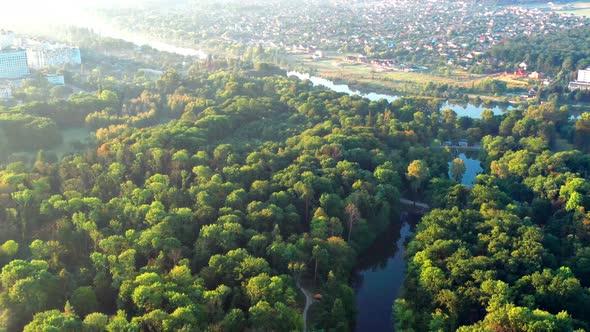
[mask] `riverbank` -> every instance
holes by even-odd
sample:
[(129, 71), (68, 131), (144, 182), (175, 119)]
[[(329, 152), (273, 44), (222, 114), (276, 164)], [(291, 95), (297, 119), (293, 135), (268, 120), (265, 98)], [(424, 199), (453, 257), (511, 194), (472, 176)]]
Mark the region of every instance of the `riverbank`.
[[(288, 71), (285, 75), (296, 77), (301, 80), (308, 80), (317, 86), (322, 86), (337, 92), (352, 95), (358, 95), (373, 101), (377, 101), (383, 99), (392, 102), (402, 97), (394, 94), (388, 94), (372, 92), (364, 92), (355, 89), (346, 84), (337, 84), (330, 80), (320, 77), (295, 71)], [(487, 109), (491, 110), (494, 114), (499, 115), (504, 113), (504, 111), (513, 109), (515, 106), (510, 105), (503, 107), (489, 103), (485, 106), (482, 104), (476, 105), (459, 101), (454, 102), (450, 100), (447, 100), (442, 103), (440, 109), (451, 109), (456, 112), (459, 117), (481, 118), (481, 113)], [(436, 99), (442, 102), (443, 101), (438, 98), (430, 97), (424, 97), (429, 98)]]
[[(516, 105), (523, 101), (518, 96), (496, 95), (475, 92), (463, 93), (450, 91), (454, 89), (463, 89), (471, 87), (478, 82), (488, 79), (496, 79), (504, 81), (511, 88), (519, 88), (524, 90), (531, 88), (526, 83), (507, 78), (500, 75), (487, 75), (475, 74), (458, 69), (454, 69), (445, 75), (436, 73), (432, 70), (416, 72), (392, 71), (377, 71), (373, 67), (357, 63), (348, 63), (343, 61), (344, 55), (336, 52), (327, 52), (326, 58), (318, 61), (308, 61), (309, 55), (280, 54), (280, 58), (288, 63), (288, 68), (305, 72), (339, 83), (345, 83), (353, 89), (361, 91), (369, 91), (379, 94), (393, 94), (397, 96), (417, 96), (428, 95), (429, 90), (424, 90), (428, 84), (447, 85), (450, 90), (445, 99), (454, 103), (480, 101), (491, 103), (495, 106), (508, 103)], [(145, 36), (141, 34), (114, 28), (102, 19), (94, 16), (78, 22), (77, 26), (90, 29), (103, 36), (127, 41), (139, 46), (148, 46), (157, 50), (197, 58), (202, 60), (207, 58), (209, 54), (216, 53), (205, 46), (192, 43), (181, 43), (189, 46), (178, 46), (165, 41)], [(277, 49), (277, 54), (283, 53)]]
[[(304, 54), (292, 54), (286, 56), (292, 69), (302, 71), (309, 72), (335, 82), (345, 82), (350, 86), (360, 90), (368, 90), (389, 93), (393, 91), (399, 95), (419, 95), (433, 93), (431, 89), (425, 88), (430, 84), (445, 86), (449, 95), (456, 94), (463, 94), (472, 99), (478, 98), (485, 101), (499, 102), (503, 101), (515, 103), (521, 103), (520, 94), (535, 87), (528, 82), (502, 73), (485, 75), (472, 73), (459, 69), (446, 68), (444, 73), (439, 73), (434, 69), (428, 69), (416, 71), (383, 70), (366, 63), (344, 61), (347, 55), (334, 52), (326, 52), (324, 58), (312, 60), (310, 55)], [(495, 80), (504, 82), (509, 90), (520, 91), (513, 96), (502, 94), (498, 95), (482, 92), (472, 91), (475, 86), (486, 80)], [(463, 90), (470, 90), (464, 93)]]

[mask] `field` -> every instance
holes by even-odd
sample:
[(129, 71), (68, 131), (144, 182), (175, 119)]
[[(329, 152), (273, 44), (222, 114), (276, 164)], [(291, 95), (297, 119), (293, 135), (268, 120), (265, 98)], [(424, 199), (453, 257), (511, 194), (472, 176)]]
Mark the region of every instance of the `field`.
[[(90, 136), (90, 131), (83, 127), (69, 128), (62, 130), (62, 133), (63, 140), (61, 144), (52, 149), (45, 150), (45, 152), (54, 153), (59, 160), (66, 154), (78, 152), (80, 151), (80, 144), (84, 144)], [(33, 151), (22, 151), (13, 153), (11, 157), (15, 160), (25, 161), (25, 163), (33, 163), (39, 151), (35, 150)]]
[(569, 14), (573, 14), (579, 16), (581, 16), (590, 17), (590, 2), (577, 2), (570, 5), (574, 8), (572, 8), (561, 11), (557, 11), (560, 13)]
[(459, 71), (451, 73), (448, 77), (432, 74), (434, 73), (408, 72), (398, 72), (394, 71), (380, 72), (371, 66), (357, 63), (348, 63), (341, 60), (347, 55), (339, 54), (329, 54), (326, 58), (319, 61), (311, 61), (305, 56), (301, 55), (295, 56), (297, 62), (326, 78), (339, 80), (352, 81), (373, 85), (377, 82), (385, 86), (395, 88), (409, 83), (422, 84), (426, 84), (429, 82), (455, 85), (459, 85), (469, 83), (473, 80), (482, 78), (482, 76)]
[[(509, 88), (515, 88), (528, 89), (528, 82), (520, 79), (516, 79), (511, 75), (498, 74), (492, 75), (478, 75), (457, 69), (443, 76), (438, 73), (429, 71), (423, 72), (409, 72), (391, 71), (381, 72), (372, 66), (359, 63), (352, 63), (343, 61), (347, 54), (328, 53), (325, 58), (318, 61), (312, 61), (308, 55), (295, 55), (290, 59), (299, 67), (303, 67), (306, 72), (337, 82), (346, 82), (352, 87), (363, 90), (369, 88), (373, 91), (386, 93), (392, 90), (399, 92), (411, 91), (422, 87), (430, 82), (438, 84), (446, 84), (457, 87), (469, 87), (479, 81), (492, 78), (506, 82)], [(498, 100), (502, 98), (483, 95), (478, 95), (483, 99)]]

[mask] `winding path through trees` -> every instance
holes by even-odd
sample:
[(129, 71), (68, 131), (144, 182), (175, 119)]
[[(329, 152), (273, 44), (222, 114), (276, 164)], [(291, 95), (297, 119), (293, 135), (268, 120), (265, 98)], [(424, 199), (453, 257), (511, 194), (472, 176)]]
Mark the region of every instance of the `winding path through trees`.
[(313, 302), (313, 299), (311, 293), (307, 290), (301, 286), (299, 282), (296, 283), (297, 286), (305, 296), (306, 301), (303, 313), (303, 317), (304, 327), (303, 332), (307, 332), (307, 313), (309, 308)]
[[(303, 312), (303, 319), (304, 327), (303, 332), (307, 332), (307, 314), (310, 307), (313, 303), (313, 298), (310, 291), (309, 291), (302, 286), (298, 280), (295, 284), (305, 297), (305, 304)], [(422, 202), (414, 201), (402, 198), (400, 198), (400, 203), (407, 205), (411, 205), (425, 210), (429, 210), (430, 208), (428, 205)]]

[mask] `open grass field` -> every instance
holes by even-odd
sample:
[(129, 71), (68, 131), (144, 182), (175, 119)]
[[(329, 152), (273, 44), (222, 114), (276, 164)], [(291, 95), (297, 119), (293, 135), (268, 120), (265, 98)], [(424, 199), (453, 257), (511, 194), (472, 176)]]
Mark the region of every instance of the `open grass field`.
[[(63, 140), (61, 144), (52, 149), (45, 150), (46, 152), (53, 153), (60, 159), (66, 154), (78, 152), (75, 144), (86, 143), (86, 141), (90, 135), (90, 131), (84, 127), (76, 127), (72, 128), (66, 128), (61, 131)], [(28, 151), (19, 153), (33, 160), (37, 155), (37, 151)]]
[(319, 61), (308, 61), (305, 56), (296, 56), (298, 62), (303, 62), (304, 66), (311, 69), (326, 78), (333, 78), (345, 80), (351, 80), (375, 83), (379, 82), (427, 84), (429, 82), (456, 85), (463, 85), (475, 79), (478, 79), (484, 76), (476, 75), (460, 71), (454, 72), (448, 77), (441, 76), (426, 72), (397, 72), (393, 71), (383, 72), (376, 71), (372, 66), (354, 63), (348, 63), (343, 61), (345, 55), (340, 54), (336, 55), (329, 54), (326, 58)]
[(529, 83), (521, 79), (517, 79), (512, 75), (505, 75), (503, 74), (501, 75), (493, 78), (507, 83), (509, 88), (515, 87), (520, 88), (527, 88), (528, 84)]
[(558, 11), (559, 13), (572, 14), (579, 16), (581, 16), (590, 17), (590, 2), (577, 2), (570, 4), (573, 8), (562, 11)]
[[(328, 53), (325, 58), (318, 61), (312, 61), (308, 55), (293, 55), (291, 59), (306, 71), (318, 76), (337, 82), (346, 82), (353, 86), (357, 87), (361, 85), (365, 87), (369, 87), (375, 91), (381, 92), (389, 90), (403, 91), (407, 91), (415, 87), (423, 86), (431, 82), (438, 84), (447, 84), (451, 86), (462, 87), (469, 87), (479, 81), (491, 78), (506, 82), (510, 88), (517, 88), (526, 89), (529, 84), (526, 80), (513, 78), (515, 77), (511, 75), (480, 75), (474, 74), (461, 70), (455, 70), (448, 75), (443, 76), (437, 73), (429, 72), (407, 72), (389, 71), (381, 72), (372, 66), (358, 63), (351, 63), (344, 61), (346, 54)], [(501, 99), (497, 97), (487, 98), (482, 95), (481, 98), (488, 99)]]

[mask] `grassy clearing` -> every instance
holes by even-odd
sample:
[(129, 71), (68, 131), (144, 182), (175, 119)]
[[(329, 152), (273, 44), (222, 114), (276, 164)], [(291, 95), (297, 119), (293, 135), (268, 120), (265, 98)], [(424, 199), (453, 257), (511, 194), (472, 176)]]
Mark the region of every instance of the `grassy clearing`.
[(583, 16), (590, 17), (590, 2), (575, 2), (577, 3), (573, 3), (570, 5), (574, 8), (562, 11), (558, 11), (558, 13), (569, 14), (573, 14), (579, 16)]
[[(392, 85), (399, 86), (394, 83), (405, 83), (426, 84), (429, 82), (456, 85), (466, 84), (462, 80), (471, 78), (472, 79), (481, 77), (477, 75), (471, 75), (461, 72), (454, 73), (449, 77), (438, 76), (431, 73), (407, 72), (378, 72), (373, 67), (366, 65), (354, 63), (347, 63), (341, 60), (345, 57), (339, 54), (338, 56), (329, 56), (325, 59), (318, 61), (303, 61), (304, 66), (318, 72), (322, 77), (340, 79), (350, 81), (352, 80), (361, 82), (366, 82), (374, 84)], [(303, 60), (304, 56), (297, 56), (299, 61)]]
[(79, 128), (78, 127), (74, 128), (67, 128), (62, 131), (63, 142), (59, 146), (54, 149), (50, 150), (52, 152), (56, 154), (58, 158), (62, 158), (65, 154), (77, 152), (77, 149), (75, 148), (75, 144), (86, 143), (86, 141), (90, 135), (90, 131), (84, 127)]
[(573, 144), (569, 143), (566, 139), (560, 138), (556, 138), (551, 151), (555, 152), (570, 151), (574, 149)]
[(527, 88), (530, 84), (525, 80), (515, 78), (513, 75), (502, 75), (494, 78), (498, 80), (502, 81), (507, 83), (509, 88)]
[[(65, 154), (80, 152), (80, 151), (76, 145), (81, 143), (84, 144), (90, 135), (90, 131), (84, 127), (75, 127), (73, 128), (67, 128), (62, 130), (61, 132), (63, 140), (61, 144), (52, 149), (46, 149), (45, 151), (49, 153), (54, 153), (60, 160)], [(38, 151), (23, 151), (14, 153), (14, 155), (19, 155), (29, 160), (34, 161), (37, 155)]]

